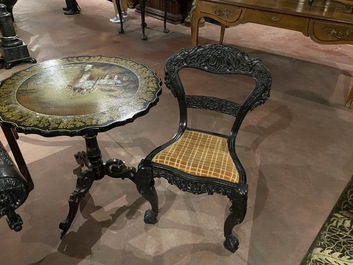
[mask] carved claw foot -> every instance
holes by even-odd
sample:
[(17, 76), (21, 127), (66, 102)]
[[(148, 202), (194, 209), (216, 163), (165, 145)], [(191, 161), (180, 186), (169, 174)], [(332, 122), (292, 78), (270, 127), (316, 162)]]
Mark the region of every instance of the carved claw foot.
[(224, 246), (225, 248), (233, 253), (237, 250), (239, 246), (239, 242), (237, 238), (236, 238), (232, 235), (228, 236), (227, 236), (224, 242)]
[(157, 221), (157, 213), (153, 212), (150, 208), (148, 211), (147, 209), (144, 215), (144, 222), (147, 224), (155, 224)]

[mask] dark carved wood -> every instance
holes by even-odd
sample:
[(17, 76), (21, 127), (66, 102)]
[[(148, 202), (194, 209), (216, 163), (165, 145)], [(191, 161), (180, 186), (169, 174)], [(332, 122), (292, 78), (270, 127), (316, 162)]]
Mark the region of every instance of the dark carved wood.
[[(1, 30), (0, 47), (1, 56), (0, 61), (6, 66), (4, 67), (8, 69), (20, 63), (36, 63), (36, 60), (30, 56), (28, 51), (27, 46), (16, 34), (15, 29), (13, 25), (13, 21), (12, 8), (15, 2), (11, 1), (7, 1), (2, 0), (0, 3), (0, 32)], [(6, 1), (10, 5), (10, 8), (5, 5)]]
[[(104, 164), (97, 139), (98, 133), (107, 131), (115, 127), (124, 125), (147, 113), (149, 109), (157, 103), (161, 90), (162, 82), (155, 72), (143, 64), (117, 57), (93, 56), (81, 56), (77, 57), (67, 57), (38, 64), (16, 73), (1, 82), (0, 87), (0, 115), (3, 128), (16, 128), (17, 132), (37, 134), (44, 136), (83, 136), (85, 140), (86, 150), (75, 154), (76, 162), (80, 165), (73, 171), (77, 177), (76, 186), (69, 198), (69, 209), (66, 219), (58, 225), (62, 231), (61, 236), (65, 235), (75, 217), (81, 200), (89, 190), (94, 181), (102, 179), (105, 175), (115, 178), (127, 178), (134, 181), (135, 169), (127, 166), (119, 159), (109, 159)], [(66, 83), (56, 82), (64, 77), (70, 81)], [(85, 94), (83, 102), (77, 99), (78, 95)], [(62, 91), (59, 98), (56, 93)], [(43, 98), (43, 90), (47, 96)]]
[(9, 156), (1, 142), (0, 143), (0, 216), (7, 215), (7, 221), (10, 228), (16, 232), (21, 230), (23, 222), (20, 215), (16, 214), (15, 210), (24, 203), (27, 198), (29, 193), (29, 189), (27, 183)]
[[(170, 1), (169, 8), (168, 6), (166, 17), (168, 22), (175, 24), (179, 24), (184, 22), (184, 20), (187, 16), (188, 10), (190, 10), (192, 4), (192, 0), (172, 0), (174, 1)], [(145, 12), (150, 16), (163, 20), (164, 19), (165, 5), (167, 0), (150, 0), (146, 2), (146, 8)], [(138, 6), (137, 11), (139, 8)]]
[[(213, 73), (231, 73), (255, 76), (258, 78), (257, 83), (258, 88), (254, 92), (255, 94), (247, 104), (250, 108), (248, 110), (252, 109), (264, 103), (269, 95), (269, 90), (266, 88), (271, 85), (272, 80), (270, 75), (266, 68), (262, 67), (259, 58), (251, 59), (245, 53), (230, 47), (214, 44), (206, 46), (197, 46), (190, 50), (184, 50), (178, 54), (170, 57), (165, 67), (166, 67), (165, 83), (175, 96), (177, 96), (177, 91), (173, 91), (178, 87), (178, 80), (177, 76), (179, 71), (183, 68), (187, 67), (194, 68)], [(209, 97), (207, 101), (205, 100), (207, 97), (193, 97), (187, 96), (187, 102), (196, 101), (197, 103), (193, 102), (193, 105), (204, 106), (209, 109), (212, 109), (216, 101), (219, 106), (228, 106), (229, 102), (222, 100)], [(233, 106), (235, 113), (230, 115), (236, 116), (239, 109), (238, 104)]]
[[(134, 182), (136, 170), (135, 168), (126, 166), (122, 160), (116, 159), (110, 159), (105, 163), (103, 162), (100, 148), (99, 147), (96, 133), (92, 133), (83, 136), (86, 144), (86, 151), (78, 152), (75, 157), (79, 167), (73, 171), (77, 176), (76, 187), (69, 197), (69, 211), (65, 220), (60, 223), (59, 228), (62, 230), (61, 237), (64, 236), (70, 227), (77, 213), (81, 199), (83, 198), (90, 189), (94, 181), (102, 179), (106, 175), (115, 178), (127, 178)], [(81, 170), (86, 166), (86, 170)]]
[(174, 172), (164, 169), (153, 167), (153, 176), (166, 179), (170, 184), (175, 185), (180, 189), (184, 191), (190, 192), (194, 194), (202, 194), (206, 193), (210, 195), (214, 193), (225, 195), (231, 197), (234, 192), (241, 194), (245, 196), (247, 193), (247, 186), (244, 184), (236, 186), (232, 185), (226, 181), (207, 179), (199, 177), (192, 176), (178, 172)]
[(12, 20), (13, 21), (14, 21), (13, 10), (13, 8), (17, 2), (17, 0), (0, 0), (0, 3), (2, 3), (6, 5), (7, 11), (11, 14)]
[[(235, 142), (241, 124), (247, 113), (265, 102), (269, 96), (272, 81), (270, 72), (264, 67), (259, 59), (251, 59), (247, 54), (232, 47), (215, 44), (203, 46), (198, 46), (189, 50), (185, 49), (169, 58), (165, 66), (165, 83), (168, 88), (178, 100), (180, 116), (179, 127), (178, 131), (171, 140), (152, 151), (139, 165), (136, 180), (137, 189), (149, 202), (153, 208), (145, 212), (145, 223), (155, 223), (158, 212), (158, 198), (155, 192), (153, 177), (165, 178), (170, 184), (175, 185), (180, 189), (195, 194), (205, 193), (210, 194), (217, 193), (227, 196), (231, 201), (230, 213), (224, 223), (225, 248), (232, 252), (237, 250), (239, 243), (232, 233), (234, 226), (242, 222), (246, 214), (248, 190), (246, 173), (236, 153)], [(226, 138), (228, 142), (228, 149), (239, 174), (239, 182), (235, 183), (209, 177), (194, 176), (162, 164), (152, 162), (153, 158), (161, 151), (179, 139), (185, 130), (196, 130), (188, 127), (187, 108), (195, 108), (209, 110), (233, 116), (235, 119), (229, 133), (222, 135), (216, 135)], [(190, 95), (186, 94), (179, 76), (179, 71), (184, 68), (192, 68), (215, 74), (235, 74), (246, 75), (253, 78), (256, 83), (255, 87), (243, 102), (239, 103), (219, 98), (202, 95)], [(202, 129), (202, 133), (216, 134)]]
[[(145, 32), (145, 27), (146, 29), (147, 25), (145, 21), (146, 8), (146, 4), (147, 0), (138, 0), (139, 5), (136, 8), (136, 10), (139, 10), (141, 14), (141, 30), (142, 28), (141, 40), (147, 40), (147, 36)], [(166, 25), (167, 21), (167, 11), (169, 8), (171, 0), (165, 0), (164, 10), (162, 14), (163, 20), (163, 31), (168, 34), (169, 30)], [(116, 1), (119, 17), (122, 17), (122, 13), (121, 8), (120, 1), (116, 0), (112, 0), (112, 1)], [(124, 33), (124, 26), (122, 20), (120, 23), (120, 27), (118, 30), (119, 33)], [(130, 6), (135, 4), (136, 3), (127, 2)]]
[(211, 97), (199, 96), (186, 96), (186, 101), (187, 107), (192, 108), (202, 108), (211, 110), (215, 111), (234, 116), (236, 116), (236, 114), (239, 110), (240, 106), (240, 104), (234, 104), (234, 102), (223, 100), (220, 101), (219, 99)]

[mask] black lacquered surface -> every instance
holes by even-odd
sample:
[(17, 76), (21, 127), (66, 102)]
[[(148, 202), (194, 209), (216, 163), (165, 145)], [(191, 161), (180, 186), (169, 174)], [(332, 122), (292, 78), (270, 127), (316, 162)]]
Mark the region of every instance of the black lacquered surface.
[(37, 133), (45, 136), (66, 135), (82, 135), (91, 130), (96, 131), (104, 131), (118, 125), (123, 124), (131, 120), (137, 115), (141, 114), (148, 110), (149, 106), (157, 101), (161, 90), (161, 81), (149, 67), (131, 60), (115, 57), (93, 56), (83, 56), (79, 57), (70, 57), (47, 61), (30, 67), (15, 74), (1, 83), (0, 90), (0, 116), (2, 123), (16, 127), (18, 131), (26, 133)]

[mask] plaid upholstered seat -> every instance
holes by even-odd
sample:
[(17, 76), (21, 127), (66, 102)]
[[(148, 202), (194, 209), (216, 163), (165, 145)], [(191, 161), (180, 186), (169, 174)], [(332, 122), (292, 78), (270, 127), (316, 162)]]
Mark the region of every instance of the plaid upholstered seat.
[[(136, 184), (139, 191), (150, 203), (153, 208), (145, 212), (144, 220), (147, 224), (157, 222), (158, 206), (158, 199), (154, 184), (154, 177), (161, 177), (182, 190), (196, 194), (206, 193), (210, 194), (217, 193), (227, 196), (231, 201), (230, 213), (224, 223), (225, 248), (234, 253), (239, 245), (237, 238), (233, 236), (232, 231), (235, 225), (241, 223), (244, 219), (247, 207), (247, 194), (248, 190), (247, 177), (236, 151), (236, 139), (242, 123), (247, 113), (251, 110), (265, 102), (269, 95), (271, 84), (271, 75), (258, 59), (252, 59), (246, 54), (232, 47), (216, 44), (204, 45), (188, 50), (183, 50), (168, 59), (165, 66), (165, 84), (177, 99), (179, 110), (179, 120), (171, 120), (172, 126), (179, 125), (176, 133), (169, 141), (153, 150), (139, 164), (136, 180)], [(212, 89), (212, 83), (220, 79), (224, 80), (226, 75), (227, 81), (227, 99), (217, 97), (219, 87)], [(198, 81), (194, 89), (188, 85), (190, 81), (190, 74)], [(206, 122), (202, 128), (198, 126), (203, 116)], [(196, 109), (197, 117), (191, 122), (194, 113), (189, 109)], [(234, 78), (239, 75), (244, 75), (251, 78)], [(185, 70), (187, 74), (178, 74), (181, 69)], [(217, 78), (210, 74), (224, 75)], [(242, 98), (238, 103), (236, 98)]]
[(227, 143), (227, 138), (222, 137), (196, 131), (186, 130), (179, 140), (156, 155), (152, 160), (152, 162), (165, 165), (195, 176), (214, 178), (223, 180), (234, 183), (238, 183), (239, 179), (239, 174), (229, 153)]

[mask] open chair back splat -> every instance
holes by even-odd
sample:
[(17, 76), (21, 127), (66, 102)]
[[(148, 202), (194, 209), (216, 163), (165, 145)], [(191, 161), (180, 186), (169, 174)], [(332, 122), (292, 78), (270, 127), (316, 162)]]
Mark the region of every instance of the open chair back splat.
[[(182, 190), (196, 194), (206, 193), (211, 194), (216, 193), (225, 195), (231, 200), (230, 213), (224, 224), (225, 248), (233, 252), (237, 250), (239, 243), (237, 238), (233, 236), (232, 231), (235, 225), (242, 222), (246, 214), (248, 186), (245, 170), (242, 165), (236, 151), (236, 140), (241, 125), (247, 113), (265, 102), (269, 96), (271, 84), (271, 74), (259, 59), (252, 59), (245, 53), (235, 48), (218, 44), (212, 44), (204, 46), (197, 46), (189, 50), (183, 50), (168, 59), (165, 66), (165, 84), (171, 91), (178, 101), (180, 118), (177, 132), (169, 141), (152, 151), (139, 165), (136, 181), (138, 191), (150, 202), (152, 209), (147, 210), (144, 217), (145, 223), (156, 223), (158, 211), (158, 199), (154, 184), (154, 177), (162, 177)], [(227, 99), (203, 94), (186, 94), (187, 89), (182, 85), (180, 70), (185, 68), (191, 68), (202, 71), (202, 74), (231, 75), (231, 77), (248, 76), (255, 85), (240, 103), (232, 101), (237, 93), (244, 94), (240, 87), (242, 82), (237, 83), (232, 81), (231, 86), (235, 90), (227, 91)], [(210, 130), (197, 128), (189, 121), (191, 109), (205, 110), (207, 116), (211, 112), (217, 112), (224, 116), (232, 118), (229, 127), (225, 133), (215, 132), (210, 122)], [(197, 84), (198, 90), (204, 92), (209, 91), (210, 83)]]

